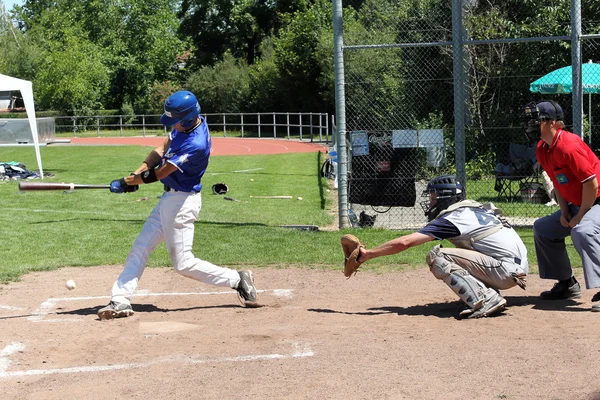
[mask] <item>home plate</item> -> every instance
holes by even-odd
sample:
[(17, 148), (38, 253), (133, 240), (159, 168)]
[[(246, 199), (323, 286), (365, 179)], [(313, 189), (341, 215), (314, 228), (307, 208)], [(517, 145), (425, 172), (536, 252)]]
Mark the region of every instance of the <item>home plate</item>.
[(139, 332), (145, 334), (154, 334), (169, 333), (194, 330), (200, 328), (200, 325), (178, 322), (140, 322), (139, 327)]

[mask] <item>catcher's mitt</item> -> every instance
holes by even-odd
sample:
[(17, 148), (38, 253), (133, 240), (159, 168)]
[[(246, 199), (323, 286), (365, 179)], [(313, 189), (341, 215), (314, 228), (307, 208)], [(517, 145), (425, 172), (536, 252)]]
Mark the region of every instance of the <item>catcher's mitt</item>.
[(341, 243), (345, 258), (344, 263), (344, 275), (348, 278), (355, 274), (362, 263), (359, 259), (360, 253), (360, 248), (364, 248), (360, 241), (356, 236), (349, 234), (344, 234), (341, 239)]

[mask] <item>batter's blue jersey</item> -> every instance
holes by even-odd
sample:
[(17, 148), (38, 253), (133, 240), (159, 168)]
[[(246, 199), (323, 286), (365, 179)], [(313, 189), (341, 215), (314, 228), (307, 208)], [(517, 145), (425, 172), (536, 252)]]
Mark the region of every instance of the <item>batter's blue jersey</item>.
[(178, 169), (160, 181), (164, 184), (176, 190), (186, 192), (198, 192), (202, 189), (201, 179), (205, 172), (209, 162), (210, 153), (212, 145), (207, 122), (203, 119), (201, 124), (193, 130), (189, 132), (180, 132), (173, 130), (170, 134), (170, 146), (163, 156), (162, 165), (169, 162)]

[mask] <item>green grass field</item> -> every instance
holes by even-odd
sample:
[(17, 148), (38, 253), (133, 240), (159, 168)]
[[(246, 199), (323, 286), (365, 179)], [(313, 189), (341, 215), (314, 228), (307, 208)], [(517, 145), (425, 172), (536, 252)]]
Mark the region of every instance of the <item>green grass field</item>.
[[(203, 207), (196, 225), (194, 252), (197, 257), (225, 266), (285, 267), (341, 269), (342, 258), (339, 240), (341, 234), (352, 230), (311, 232), (279, 227), (283, 225), (300, 225), (337, 226), (337, 217), (328, 213), (336, 192), (327, 193), (328, 181), (319, 175), (322, 156), (319, 152), (295, 154), (213, 157), (203, 181)], [(0, 232), (3, 244), (0, 248), (0, 282), (16, 281), (22, 274), (32, 271), (49, 270), (65, 266), (89, 266), (122, 264), (134, 240), (162, 192), (162, 184), (143, 185), (138, 192), (118, 195), (105, 190), (83, 190), (67, 193), (61, 191), (19, 192), (17, 181), (0, 181), (0, 199), (2, 206), (0, 217)], [(48, 146), (41, 149), (45, 171), (56, 175), (44, 181), (74, 183), (107, 184), (137, 168), (151, 148), (138, 146)], [(422, 267), (426, 253), (434, 242), (396, 255), (372, 260), (362, 268), (381, 272)], [(30, 170), (36, 167), (35, 154), (32, 148), (3, 148), (0, 152), (0, 162), (16, 161), (24, 163)], [(369, 248), (405, 233), (381, 229), (366, 229), (354, 231)], [(164, 243), (150, 256), (149, 267), (171, 266)], [(529, 249), (529, 262), (536, 264), (531, 228), (518, 230)], [(212, 194), (210, 187), (219, 181), (229, 185), (228, 196), (240, 201), (227, 201), (221, 196)], [(250, 195), (293, 195), (294, 200), (252, 199)], [(573, 247), (569, 246), (570, 256), (576, 266), (581, 264)]]

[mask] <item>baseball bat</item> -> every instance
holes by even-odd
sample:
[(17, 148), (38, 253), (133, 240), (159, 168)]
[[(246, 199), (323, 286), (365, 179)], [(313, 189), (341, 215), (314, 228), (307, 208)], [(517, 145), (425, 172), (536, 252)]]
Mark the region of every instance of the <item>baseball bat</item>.
[(24, 191), (32, 191), (55, 190), (68, 190), (91, 189), (109, 189), (111, 185), (95, 185), (85, 184), (63, 183), (52, 183), (30, 182), (19, 182), (19, 190)]
[(268, 199), (291, 199), (294, 197), (292, 196), (250, 196), (250, 198)]

